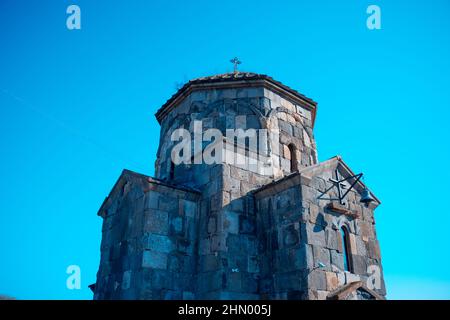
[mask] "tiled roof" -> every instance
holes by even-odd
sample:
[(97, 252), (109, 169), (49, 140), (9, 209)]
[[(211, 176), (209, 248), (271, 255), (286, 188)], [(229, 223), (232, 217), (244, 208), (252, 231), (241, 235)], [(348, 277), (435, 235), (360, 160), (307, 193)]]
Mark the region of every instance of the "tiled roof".
[(295, 90), (287, 86), (276, 80), (271, 77), (264, 74), (260, 74), (249, 72), (235, 72), (229, 73), (220, 74), (204, 77), (197, 78), (189, 81), (185, 84), (158, 110), (156, 114), (157, 118), (159, 114), (176, 99), (186, 91), (190, 86), (199, 84), (218, 83), (238, 81), (244, 81), (265, 80), (302, 99), (315, 106), (317, 103), (313, 100), (307, 97)]

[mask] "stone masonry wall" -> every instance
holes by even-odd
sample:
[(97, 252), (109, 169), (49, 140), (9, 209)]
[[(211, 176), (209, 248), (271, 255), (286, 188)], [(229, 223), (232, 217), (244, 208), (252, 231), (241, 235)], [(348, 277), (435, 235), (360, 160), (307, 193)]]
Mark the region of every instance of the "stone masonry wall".
[[(262, 87), (198, 90), (190, 93), (162, 120), (160, 140), (155, 170), (157, 180), (129, 172), (123, 174), (98, 213), (104, 218), (100, 265), (94, 299), (323, 299), (337, 287), (358, 279), (367, 281), (367, 265), (381, 265), (379, 249), (374, 227), (373, 208), (360, 206), (358, 193), (352, 191), (348, 197), (348, 209), (357, 214), (358, 218), (339, 215), (326, 209), (326, 201), (318, 200), (321, 191), (325, 190), (332, 173), (331, 166), (319, 170), (316, 146), (312, 129), (314, 120), (307, 107), (295, 104), (280, 94)], [(203, 131), (216, 127), (226, 136), (226, 129), (266, 129), (270, 132), (263, 150), (246, 148), (236, 149), (238, 156), (271, 155), (265, 172), (246, 163), (190, 164), (176, 165), (172, 176), (171, 151), (175, 144), (170, 138), (175, 129), (185, 128), (193, 134), (193, 120), (203, 121)], [(343, 272), (342, 244), (337, 223), (344, 223), (350, 232), (352, 273)], [(313, 168), (309, 176), (292, 172), (291, 159), (296, 159), (296, 168), (302, 172)], [(235, 142), (224, 139), (224, 147), (235, 146)], [(385, 295), (384, 286), (377, 292)], [(320, 260), (324, 268), (316, 268)]]
[(253, 199), (248, 193), (270, 182), (275, 177), (290, 173), (290, 156), (286, 151), (287, 146), (292, 143), (298, 148), (296, 156), (300, 167), (316, 163), (315, 143), (312, 137), (311, 113), (299, 106), (294, 105), (279, 95), (262, 88), (230, 89), (195, 91), (183, 100), (161, 123), (161, 138), (156, 165), (156, 178), (168, 179), (170, 168), (170, 154), (174, 144), (170, 138), (173, 131), (179, 128), (188, 129), (194, 137), (193, 121), (198, 120), (203, 122), (203, 131), (212, 128), (217, 128), (226, 136), (226, 129), (260, 129), (264, 128), (277, 133), (276, 140), (271, 142), (273, 170), (270, 174), (264, 175), (246, 165), (241, 165), (224, 163), (216, 165), (196, 164), (183, 164), (176, 166), (173, 183), (186, 185), (200, 189), (202, 193), (199, 228), (198, 297), (203, 298), (258, 298), (258, 281), (259, 263), (257, 257), (256, 219)]
[(148, 177), (132, 174), (123, 174), (109, 198), (99, 213), (104, 218), (102, 231), (101, 258), (94, 299), (171, 299), (194, 298), (195, 279), (198, 214), (197, 202), (199, 197), (198, 193), (181, 190), (149, 180)]
[[(373, 215), (373, 205), (368, 208), (359, 202), (359, 192), (351, 191), (347, 197), (345, 207), (355, 216), (349, 216), (330, 211), (326, 205), (331, 201), (318, 199), (329, 183), (333, 170), (329, 168), (310, 178), (289, 177), (284, 181), (280, 181), (257, 192), (258, 222), (261, 256), (263, 263), (261, 275), (261, 289), (262, 297), (288, 299), (292, 298), (311, 299), (325, 299), (334, 290), (346, 284), (360, 280), (366, 283), (372, 271), (367, 267), (376, 266), (380, 268), (381, 284), (375, 291), (382, 296), (386, 295), (382, 272), (379, 246), (376, 236)], [(350, 272), (344, 271), (343, 245), (340, 233), (340, 226), (345, 226), (349, 232), (349, 240)], [(327, 197), (336, 197), (335, 191), (330, 191)], [(275, 275), (272, 282), (271, 276), (273, 272)]]

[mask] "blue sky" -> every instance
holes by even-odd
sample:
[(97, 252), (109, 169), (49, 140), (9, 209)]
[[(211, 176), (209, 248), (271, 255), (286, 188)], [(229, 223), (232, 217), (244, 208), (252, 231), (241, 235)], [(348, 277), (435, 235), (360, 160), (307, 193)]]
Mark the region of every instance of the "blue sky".
[[(95, 213), (124, 168), (152, 175), (160, 130), (153, 113), (175, 92), (176, 85), (195, 77), (232, 71), (231, 57), (238, 56), (242, 61), (241, 70), (268, 74), (319, 102), (315, 134), (321, 161), (338, 154), (357, 172), (365, 172), (366, 182), (383, 203), (376, 211), (377, 232), (381, 245), (388, 297), (392, 299), (450, 299), (450, 215), (447, 209), (450, 154), (450, 59), (450, 4), (446, 0), (424, 1), (338, 1), (143, 1), (44, 1), (2, 0), (0, 4), (0, 159), (0, 293), (24, 299), (92, 299), (92, 294), (86, 286), (94, 282), (99, 260), (101, 220)], [(72, 264), (80, 265), (82, 274), (82, 290), (66, 290), (66, 267)], [(70, 31), (66, 27), (66, 7), (71, 4), (80, 5), (83, 29)], [(381, 7), (382, 30), (368, 30), (366, 9), (371, 3)]]

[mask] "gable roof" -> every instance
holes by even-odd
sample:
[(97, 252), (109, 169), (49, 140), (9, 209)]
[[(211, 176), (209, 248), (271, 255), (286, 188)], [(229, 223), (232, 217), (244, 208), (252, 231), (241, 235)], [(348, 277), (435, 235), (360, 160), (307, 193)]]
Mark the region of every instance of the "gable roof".
[(198, 190), (193, 188), (178, 184), (173, 184), (169, 182), (160, 180), (146, 175), (134, 172), (130, 170), (124, 169), (112, 188), (108, 195), (104, 200), (98, 211), (97, 215), (102, 216), (105, 208), (109, 205), (108, 203), (114, 196), (123, 185), (132, 180), (143, 184), (144, 185), (150, 185), (161, 186), (187, 193), (195, 194), (198, 195), (202, 193)]
[(221, 87), (240, 87), (244, 86), (248, 87), (256, 85), (266, 87), (276, 92), (280, 92), (310, 109), (312, 113), (312, 122), (314, 126), (317, 102), (293, 89), (287, 86), (267, 75), (248, 72), (233, 72), (197, 78), (189, 81), (185, 84), (168, 100), (161, 107), (156, 113), (155, 115), (159, 123), (161, 123), (162, 119), (169, 113), (176, 104), (190, 94), (193, 90), (210, 89)]
[[(342, 159), (340, 156), (336, 156), (324, 161), (319, 163), (315, 165), (307, 167), (278, 179), (274, 180), (270, 183), (265, 185), (260, 188), (253, 191), (254, 194), (256, 194), (272, 187), (279, 188), (284, 184), (284, 188), (290, 188), (293, 184), (297, 184), (304, 179), (311, 179), (325, 170), (333, 168), (340, 168), (340, 174), (344, 177), (354, 176), (355, 174), (350, 168)], [(367, 188), (363, 181), (359, 180), (354, 187), (357, 191), (361, 193), (365, 188)], [(371, 192), (370, 192), (373, 197), (377, 203), (378, 206), (382, 202)]]
[[(319, 173), (318, 172), (327, 168), (340, 168), (339, 173), (344, 177), (348, 177), (356, 175), (347, 164), (342, 160), (341, 156), (337, 155), (327, 160), (313, 166), (307, 167), (300, 171), (302, 174), (311, 177)], [(367, 187), (365, 183), (361, 180), (359, 180), (354, 187), (357, 191), (361, 193)], [(378, 206), (381, 202), (370, 190), (370, 193), (378, 204)], [(353, 180), (348, 181), (351, 183)]]

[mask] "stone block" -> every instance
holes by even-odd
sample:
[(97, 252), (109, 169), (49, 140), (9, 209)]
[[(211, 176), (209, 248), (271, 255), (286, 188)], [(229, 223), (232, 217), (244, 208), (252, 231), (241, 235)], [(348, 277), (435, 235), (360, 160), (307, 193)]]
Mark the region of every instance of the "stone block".
[(317, 221), (318, 219), (319, 211), (319, 207), (316, 205), (311, 203), (310, 205), (309, 203), (309, 216), (310, 222), (314, 224), (319, 224), (321, 225), (324, 224), (319, 221)]
[(163, 290), (162, 293), (162, 299), (165, 300), (181, 300), (181, 293), (177, 291), (169, 290)]
[(183, 270), (184, 258), (180, 255), (175, 254), (173, 255), (169, 255), (168, 258), (168, 262), (167, 267), (168, 271), (176, 273), (182, 272)]
[(313, 267), (313, 255), (311, 246), (307, 245), (306, 246), (302, 246), (295, 248), (290, 249), (289, 255), (292, 260), (292, 265), (293, 269), (298, 270), (312, 269)]
[(145, 196), (145, 207), (151, 209), (159, 209), (159, 194), (155, 192), (151, 191), (149, 191)]
[(380, 252), (379, 245), (377, 240), (369, 240), (367, 243), (367, 252), (369, 257), (375, 259), (380, 259)]
[(373, 239), (374, 237), (372, 225), (371, 223), (364, 221), (359, 221), (359, 225), (362, 238), (366, 241), (370, 240), (368, 239)]
[(144, 268), (143, 275), (143, 280), (144, 286), (147, 286), (151, 288), (156, 289), (171, 288), (173, 280), (171, 276), (170, 272), (169, 272), (165, 270), (151, 270), (147, 269), (146, 271)]
[(302, 139), (302, 129), (297, 126), (293, 126), (293, 133), (294, 137)]
[(208, 220), (207, 228), (207, 232), (211, 234), (216, 232), (217, 230), (216, 218), (214, 217), (210, 217)]
[(317, 290), (317, 300), (327, 300), (327, 297), (329, 293), (328, 291), (321, 290)]
[(144, 232), (148, 232), (155, 233), (163, 235), (167, 235), (168, 233), (169, 226), (168, 221), (168, 213), (163, 211), (157, 210), (147, 210), (145, 211), (144, 222)]
[(235, 129), (246, 129), (247, 127), (247, 123), (246, 116), (244, 115), (239, 115), (235, 117)]
[(245, 203), (243, 198), (239, 198), (234, 200), (230, 202), (231, 206), (231, 210), (235, 212), (244, 213)]
[(143, 254), (143, 258), (142, 265), (144, 268), (163, 269), (163, 270), (167, 268), (167, 254), (159, 252), (157, 252), (149, 250), (145, 250)]
[(246, 216), (240, 215), (239, 224), (239, 232), (242, 234), (252, 234), (255, 232), (256, 228), (256, 224), (255, 220), (251, 218)]
[(211, 242), (210, 238), (205, 238), (207, 239), (201, 239), (199, 242), (199, 254), (201, 255), (205, 255), (211, 253)]
[(209, 255), (200, 256), (200, 268), (201, 272), (206, 272), (211, 271), (218, 270), (220, 266), (220, 259), (218, 256), (209, 254)]
[(308, 279), (308, 287), (312, 289), (319, 290), (326, 290), (327, 288), (327, 283), (326, 274), (324, 271), (318, 270), (314, 270), (309, 274)]
[(357, 253), (356, 237), (353, 233), (349, 233), (349, 240), (350, 252), (352, 255), (356, 255)]
[(184, 213), (187, 217), (194, 218), (196, 215), (197, 205), (195, 202), (186, 200), (183, 200), (183, 208)]
[(345, 272), (345, 283), (348, 284), (354, 282), (359, 281), (361, 280), (360, 276), (349, 272)]
[(343, 254), (335, 250), (330, 250), (331, 260), (332, 267), (334, 266), (339, 271), (343, 271), (344, 269), (344, 259)]
[(283, 231), (283, 245), (286, 247), (290, 247), (294, 246), (298, 244), (300, 240), (300, 236), (299, 235), (298, 230), (295, 229), (294, 225), (290, 225), (290, 226), (284, 228)]
[(182, 295), (182, 299), (185, 300), (194, 300), (195, 298), (195, 296), (193, 292), (187, 291), (183, 291)]
[(224, 177), (223, 182), (223, 190), (227, 191), (233, 194), (238, 194), (236, 195), (240, 196), (240, 180), (232, 178), (228, 178)]
[[(212, 252), (221, 251), (225, 251), (227, 250), (226, 241), (227, 238), (226, 235), (215, 235), (210, 238), (210, 249)], [(231, 235), (228, 235), (228, 239), (229, 237)]]
[(222, 191), (222, 206), (225, 207), (229, 205), (231, 200), (231, 196), (229, 192), (225, 191)]
[(280, 158), (280, 165), (282, 170), (287, 173), (290, 173), (291, 169), (291, 167), (290, 160), (284, 158)]
[(176, 217), (172, 219), (171, 219), (170, 223), (171, 231), (173, 234), (183, 234), (183, 218), (181, 217)]
[(326, 246), (325, 232), (323, 228), (324, 227), (319, 226), (308, 223), (303, 226), (302, 228), (302, 238), (305, 239), (306, 243), (313, 245), (324, 247)]
[(290, 136), (293, 136), (293, 126), (289, 123), (286, 121), (281, 120), (278, 124), (280, 129), (280, 130), (284, 132)]
[(339, 245), (338, 238), (339, 236), (338, 231), (335, 230), (331, 228), (325, 228), (326, 246), (326, 247), (330, 249), (337, 250), (339, 249)]
[(171, 197), (166, 196), (162, 196), (160, 197), (159, 198), (159, 210), (169, 212), (177, 212), (178, 210), (178, 199)]
[(250, 273), (257, 273), (260, 271), (259, 268), (258, 257), (254, 256), (249, 256), (248, 259), (248, 267), (247, 271)]
[(130, 288), (131, 278), (131, 274), (132, 274), (131, 270), (130, 270), (123, 272), (121, 287), (122, 290), (126, 290)]
[(241, 195), (245, 195), (247, 194), (254, 189), (254, 186), (245, 181), (241, 181), (240, 189)]
[(331, 262), (330, 253), (329, 249), (323, 247), (317, 246), (312, 246), (313, 250), (314, 264), (315, 267), (320, 265), (318, 264), (322, 262), (325, 266), (326, 271), (327, 270), (331, 270)]
[(339, 286), (339, 280), (336, 272), (326, 272), (327, 291), (332, 291), (338, 288)]
[(283, 145), (283, 157), (289, 160), (291, 160), (291, 152), (288, 146), (284, 144)]
[(242, 181), (248, 181), (249, 177), (249, 172), (234, 166), (230, 166), (230, 173), (232, 178)]
[(361, 256), (366, 256), (367, 254), (366, 242), (364, 241), (363, 240), (362, 236), (356, 236), (356, 240), (357, 254)]
[(352, 269), (353, 273), (360, 275), (365, 275), (367, 272), (367, 258), (363, 256), (359, 255), (352, 255), (351, 259), (352, 263)]
[(150, 250), (158, 252), (168, 253), (172, 251), (175, 247), (175, 246), (171, 239), (167, 236), (155, 234), (146, 234), (144, 237), (144, 248)]
[(229, 232), (230, 233), (234, 234), (238, 234), (239, 232), (239, 214), (231, 211), (225, 211), (224, 215), (223, 224), (223, 228)]

